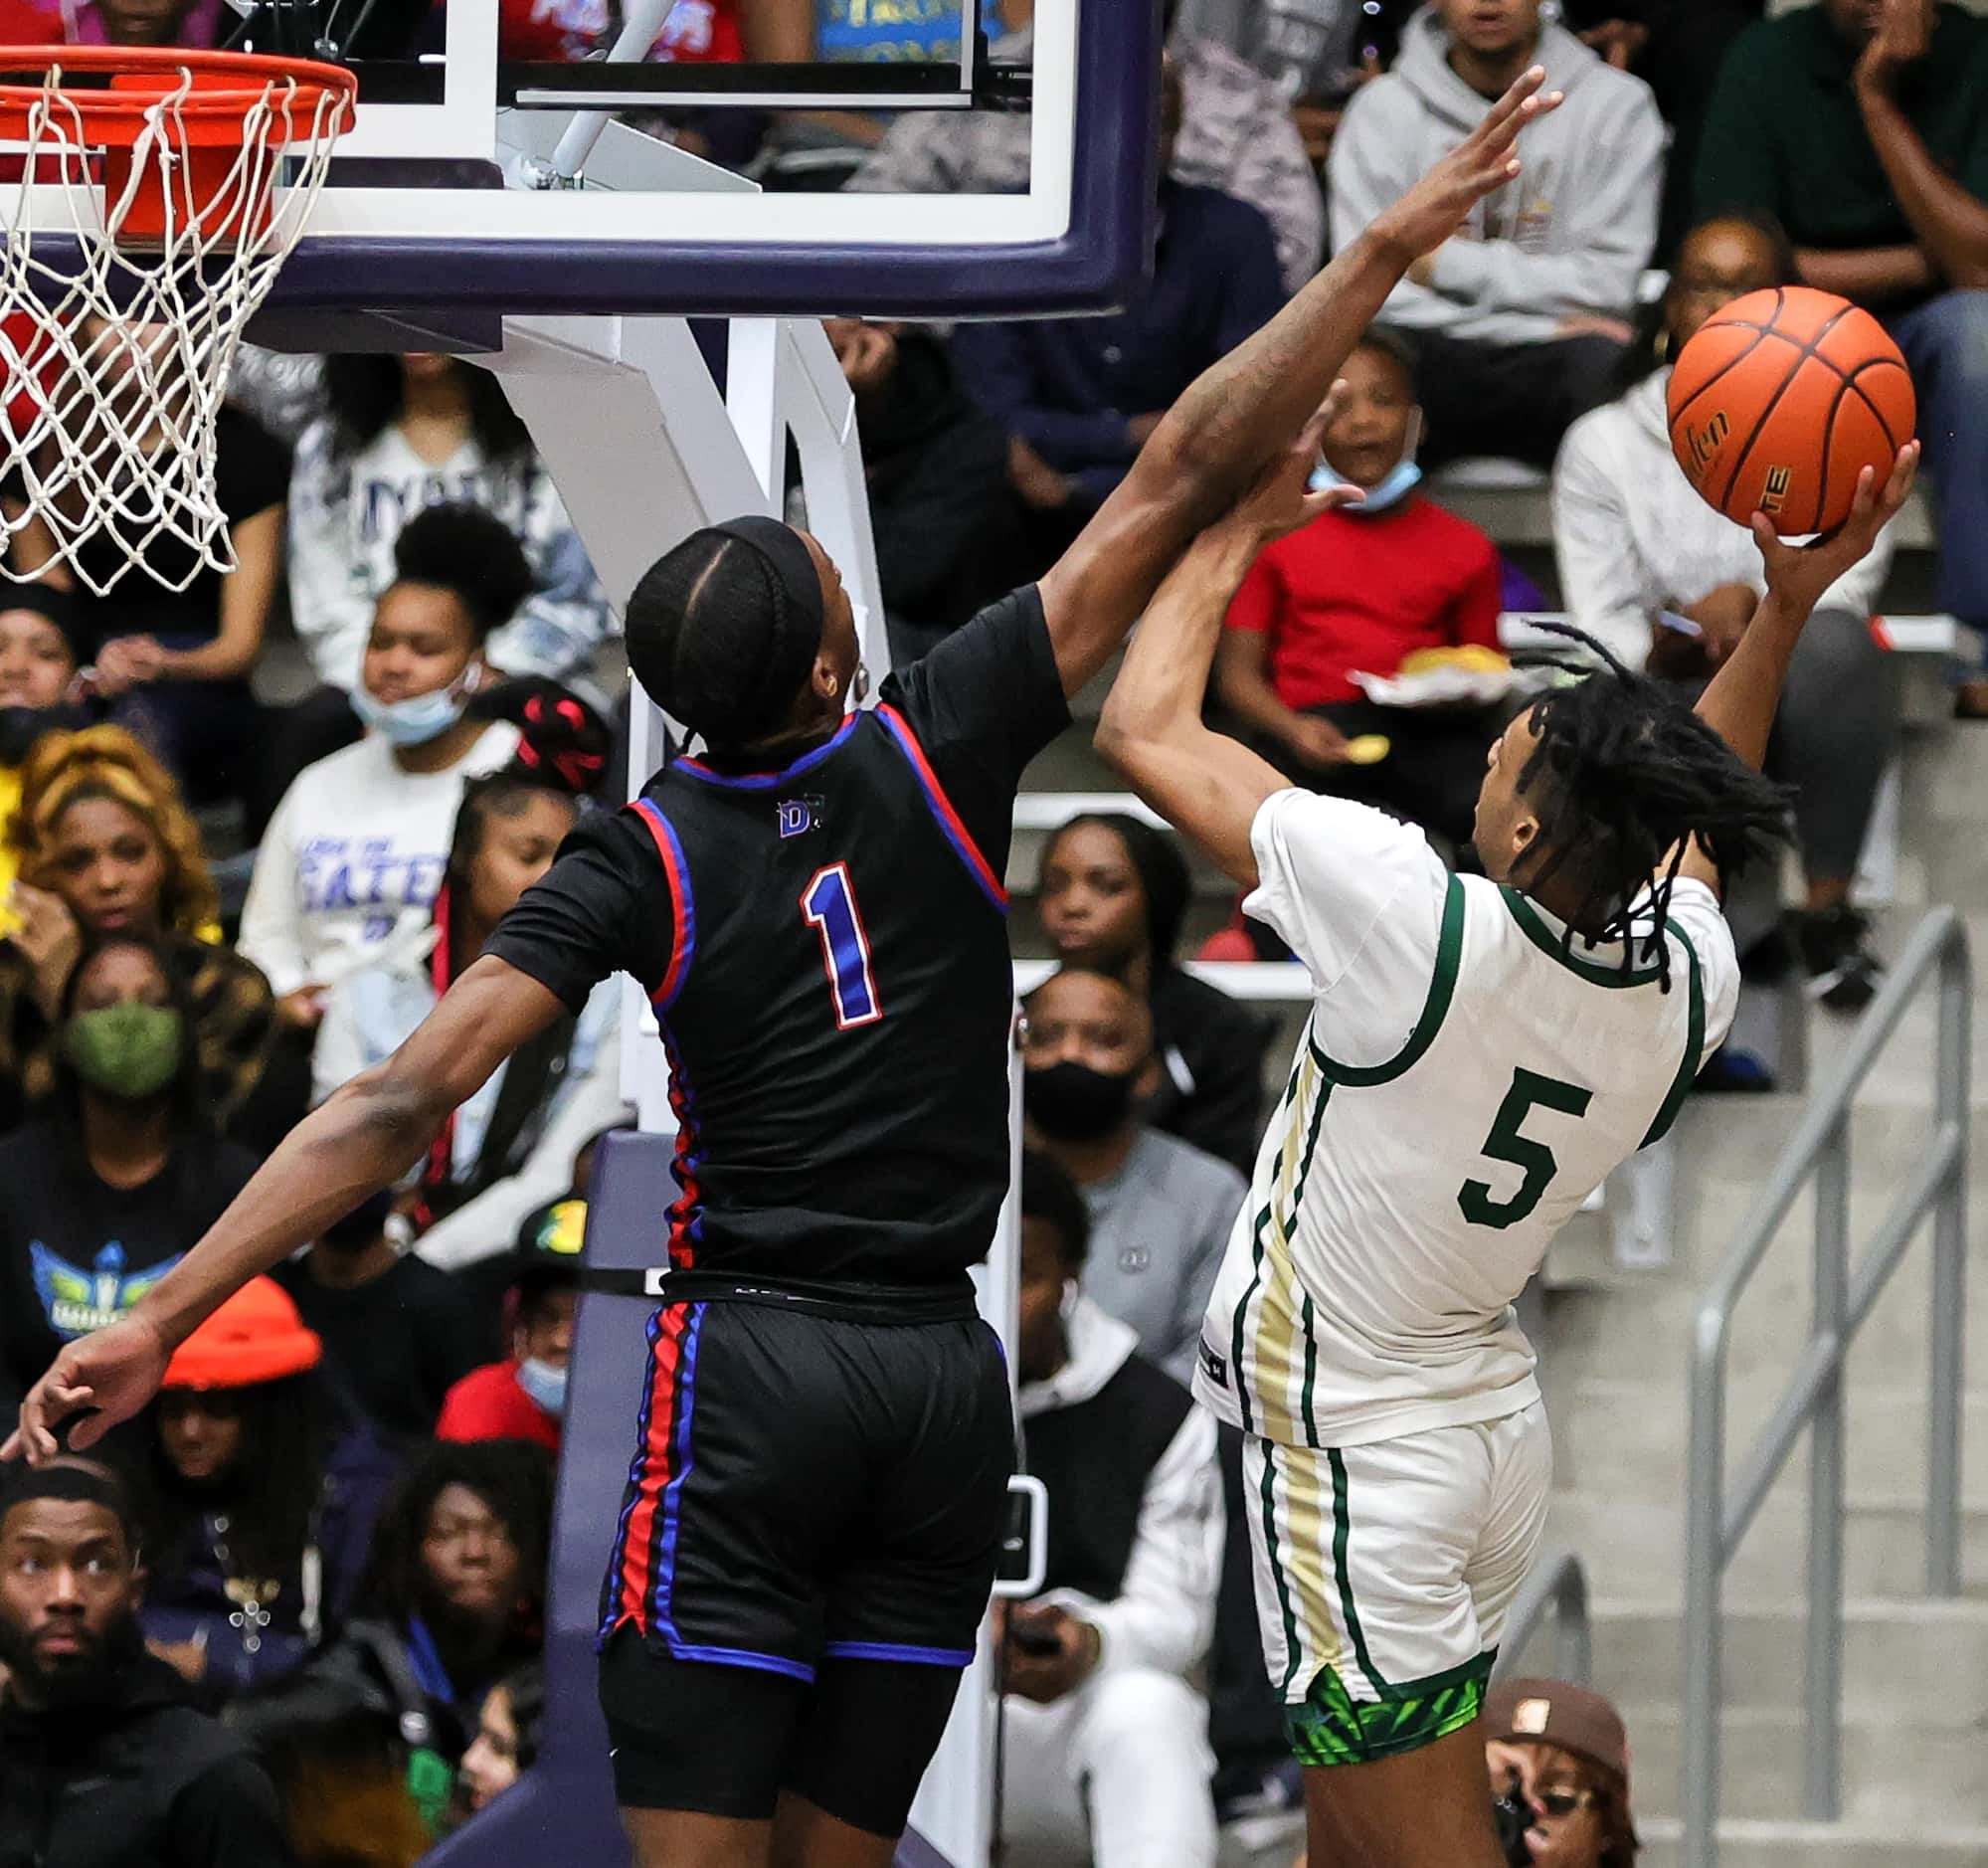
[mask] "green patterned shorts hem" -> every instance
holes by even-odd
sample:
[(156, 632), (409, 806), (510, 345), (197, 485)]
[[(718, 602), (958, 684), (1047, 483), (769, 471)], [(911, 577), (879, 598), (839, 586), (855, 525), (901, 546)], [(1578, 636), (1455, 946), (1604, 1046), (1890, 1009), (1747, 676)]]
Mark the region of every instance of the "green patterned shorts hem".
[(1419, 1750), (1471, 1723), (1481, 1713), (1493, 1656), (1485, 1655), (1481, 1661), (1445, 1677), (1389, 1690), (1388, 1698), (1378, 1702), (1355, 1701), (1331, 1667), (1320, 1670), (1304, 1703), (1285, 1707), (1285, 1736), (1300, 1765), (1326, 1767), (1362, 1764)]

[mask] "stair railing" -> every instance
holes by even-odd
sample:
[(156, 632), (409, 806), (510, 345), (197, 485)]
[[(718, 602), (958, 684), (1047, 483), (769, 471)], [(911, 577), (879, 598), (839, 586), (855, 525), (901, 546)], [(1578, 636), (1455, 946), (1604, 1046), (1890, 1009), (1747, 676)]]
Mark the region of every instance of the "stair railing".
[[(1809, 1719), (1802, 1809), (1810, 1820), (1833, 1821), (1840, 1815), (1845, 1458), (1842, 1371), (1849, 1347), (1930, 1213), (1932, 1237), (1926, 1557), (1927, 1593), (1952, 1598), (1960, 1588), (1960, 1441), (1963, 1362), (1965, 1229), (1972, 989), (1965, 927), (1954, 909), (1942, 906), (1922, 919), (1802, 1119), (1696, 1311), (1691, 1349), (1682, 1801), (1685, 1868), (1717, 1868), (1723, 1573), (1803, 1432), (1809, 1434), (1804, 1704)], [(1813, 1323), (1792, 1380), (1745, 1459), (1729, 1495), (1725, 1483), (1726, 1358), (1733, 1309), (1802, 1189), (1814, 1181)], [(1923, 1148), (1860, 1261), (1852, 1266), (1849, 1241), (1850, 1120), (1854, 1096), (1912, 1002), (1933, 978), (1938, 998), (1932, 1123)]]

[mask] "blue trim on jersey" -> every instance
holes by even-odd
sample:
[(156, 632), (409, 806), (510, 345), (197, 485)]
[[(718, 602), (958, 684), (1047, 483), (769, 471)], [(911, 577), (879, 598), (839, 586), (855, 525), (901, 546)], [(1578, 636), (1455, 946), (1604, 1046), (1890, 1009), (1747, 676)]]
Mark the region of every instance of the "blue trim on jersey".
[(657, 1577), (653, 1587), (652, 1608), (666, 1639), (674, 1652), (678, 1639), (669, 1611), (669, 1598), (673, 1580), (682, 1488), (692, 1466), (690, 1435), (694, 1411), (697, 1351), (705, 1303), (690, 1305), (690, 1316), (681, 1347), (676, 1394), (676, 1469), (664, 1488), (662, 1499), (662, 1526)]
[(955, 1650), (881, 1642), (828, 1642), (823, 1649), (825, 1657), (854, 1658), (964, 1668), (973, 1661), (973, 1649)]
[(782, 1674), (812, 1684), (815, 1678), (815, 1669), (807, 1663), (780, 1656), (746, 1650), (686, 1645), (669, 1638), (666, 1643), (671, 1656), (677, 1659), (738, 1666)]
[(704, 1160), (700, 1123), (692, 1084), (671, 1030), (659, 1012), (658, 1030), (670, 1076), (670, 1103), (678, 1121), (678, 1147), (672, 1158), (671, 1172), (681, 1192), (666, 1217), (672, 1222), (667, 1244), (686, 1237), (694, 1250), (703, 1243), (704, 1207), (699, 1177)]
[(906, 759), (924, 795), (930, 813), (982, 893), (1004, 918), (1009, 911), (1005, 890), (976, 843), (944, 791), (909, 726), (892, 706), (879, 706), (878, 716)]
[(687, 978), (696, 945), (696, 919), (690, 873), (686, 857), (674, 828), (655, 803), (643, 798), (635, 801), (633, 808), (649, 827), (661, 858), (672, 903), (671, 957), (651, 1001), (659, 1014), (674, 1004)]
[(787, 767), (777, 772), (730, 775), (718, 772), (686, 754), (673, 761), (668, 769), (681, 772), (704, 783), (732, 789), (761, 790), (774, 788), (810, 770), (837, 750), (864, 717), (863, 711), (849, 713), (842, 724), (826, 742), (800, 757)]
[(597, 1649), (603, 1648), (621, 1621), (621, 1603), (629, 1559), (627, 1544), (630, 1525), (639, 1497), (639, 1484), (646, 1461), (654, 1385), (652, 1372), (656, 1345), (664, 1312), (660, 1305), (652, 1313), (645, 1328), (648, 1358), (641, 1404), (638, 1410), (637, 1445), (630, 1465), (627, 1494), (618, 1522), (608, 1575), (604, 1584), (602, 1619), (597, 1636)]

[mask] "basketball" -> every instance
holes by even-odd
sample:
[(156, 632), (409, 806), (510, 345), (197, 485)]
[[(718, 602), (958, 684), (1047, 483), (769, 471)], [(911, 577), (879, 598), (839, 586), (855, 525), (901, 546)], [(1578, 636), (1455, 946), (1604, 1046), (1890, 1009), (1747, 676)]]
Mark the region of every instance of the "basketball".
[(1838, 296), (1806, 287), (1788, 286), (1748, 293), (1719, 309), (1693, 335), (1678, 357), (1668, 389), (1667, 412), (1674, 456), (1697, 491), (1714, 507), (1743, 526), (1755, 510), (1765, 512), (1779, 534), (1796, 536), (1831, 530), (1848, 518), (1861, 468), (1870, 465), (1884, 480), (1898, 451), (1914, 434), (1916, 407), (1912, 379), (1897, 346), (1873, 315)]

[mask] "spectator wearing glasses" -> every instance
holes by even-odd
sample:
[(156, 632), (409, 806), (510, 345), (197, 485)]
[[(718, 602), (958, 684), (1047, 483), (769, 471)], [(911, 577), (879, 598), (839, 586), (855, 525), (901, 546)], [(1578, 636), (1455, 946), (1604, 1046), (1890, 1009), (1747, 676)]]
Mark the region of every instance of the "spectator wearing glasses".
[(1523, 1837), (1534, 1868), (1632, 1868), (1639, 1848), (1630, 1809), (1629, 1757), (1625, 1727), (1613, 1706), (1601, 1695), (1564, 1681), (1522, 1679), (1497, 1683), (1488, 1692), (1482, 1721), (1492, 1797), (1508, 1799), (1530, 1818)]

